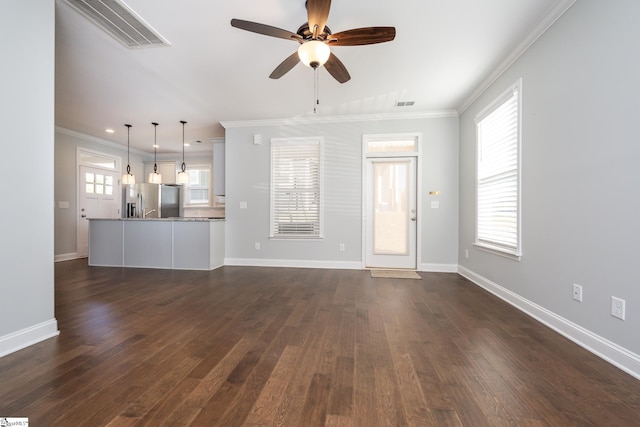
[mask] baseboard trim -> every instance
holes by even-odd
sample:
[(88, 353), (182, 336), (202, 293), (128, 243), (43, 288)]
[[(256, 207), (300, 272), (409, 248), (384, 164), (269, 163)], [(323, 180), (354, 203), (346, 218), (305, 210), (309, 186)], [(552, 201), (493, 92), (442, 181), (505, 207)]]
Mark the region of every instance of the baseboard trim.
[(428, 263), (426, 264), (421, 264), (419, 271), (424, 272), (433, 272), (454, 273), (458, 272), (458, 264), (432, 264)]
[(528, 300), (468, 269), (458, 266), (458, 273), (472, 282), (503, 300), (594, 354), (634, 377), (640, 380), (640, 356), (556, 314)]
[[(363, 270), (362, 262), (357, 261), (325, 261), (303, 260), (260, 259), (238, 258), (225, 258), (224, 263), (225, 266), (250, 266), (273, 267), (310, 268), (335, 269), (342, 269)], [(420, 264), (419, 271), (424, 272), (435, 272), (458, 273), (458, 264), (426, 264)]]
[(225, 258), (224, 263), (225, 266), (245, 266), (268, 267), (310, 268), (333, 269), (344, 269), (361, 270), (363, 265), (359, 262), (331, 261), (297, 260), (265, 259), (231, 258)]
[(56, 318), (32, 326), (9, 334), (4, 336), (0, 337), (0, 357), (4, 356), (58, 335), (59, 333)]
[(54, 258), (54, 262), (59, 262), (73, 260), (83, 258), (77, 253), (66, 253), (68, 254), (63, 254), (55, 255)]

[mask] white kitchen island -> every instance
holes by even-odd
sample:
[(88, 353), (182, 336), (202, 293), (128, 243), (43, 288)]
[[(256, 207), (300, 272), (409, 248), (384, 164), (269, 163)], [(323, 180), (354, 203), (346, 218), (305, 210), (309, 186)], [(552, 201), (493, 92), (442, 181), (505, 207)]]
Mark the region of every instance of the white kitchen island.
[(193, 218), (153, 218), (143, 219), (133, 218), (109, 219), (89, 218), (89, 266), (131, 267), (169, 269), (198, 270), (212, 270), (224, 264), (225, 219)]

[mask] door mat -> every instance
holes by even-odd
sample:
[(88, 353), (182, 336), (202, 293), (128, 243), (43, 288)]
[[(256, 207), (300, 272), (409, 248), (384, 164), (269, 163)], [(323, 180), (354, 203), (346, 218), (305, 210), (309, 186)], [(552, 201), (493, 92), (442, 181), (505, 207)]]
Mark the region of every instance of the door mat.
[(371, 269), (371, 277), (376, 278), (387, 278), (410, 279), (414, 279), (421, 280), (422, 278), (417, 272), (410, 270), (397, 270)]

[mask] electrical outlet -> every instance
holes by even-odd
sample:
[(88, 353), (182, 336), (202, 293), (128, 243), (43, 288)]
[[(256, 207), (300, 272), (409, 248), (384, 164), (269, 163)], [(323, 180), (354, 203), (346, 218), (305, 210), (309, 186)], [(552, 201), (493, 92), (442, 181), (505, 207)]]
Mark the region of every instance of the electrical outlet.
[(345, 250), (345, 245), (344, 243), (340, 243), (339, 246), (339, 251), (344, 252)]
[(260, 250), (261, 248), (260, 242), (256, 242), (255, 241), (254, 246), (256, 250)]
[(625, 300), (623, 299), (612, 296), (611, 299), (611, 315), (622, 320), (625, 320)]
[(582, 286), (581, 286), (577, 284), (573, 284), (573, 299), (579, 302), (582, 302), (582, 297), (583, 295), (582, 290)]

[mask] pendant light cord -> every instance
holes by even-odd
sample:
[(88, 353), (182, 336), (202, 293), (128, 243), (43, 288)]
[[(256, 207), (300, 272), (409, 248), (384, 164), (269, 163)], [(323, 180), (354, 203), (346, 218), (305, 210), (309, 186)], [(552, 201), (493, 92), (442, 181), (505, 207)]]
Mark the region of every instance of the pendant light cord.
[(124, 124), (127, 128), (127, 149), (128, 147), (127, 154), (128, 154), (127, 159), (127, 165), (126, 172), (127, 170), (127, 175), (130, 175), (130, 169), (131, 171), (130, 164), (130, 128), (133, 126), (129, 124)]
[(156, 160), (157, 150), (157, 127), (158, 123), (152, 122), (152, 125), (154, 125), (154, 173), (157, 174), (157, 164)]
[(182, 173), (186, 173), (185, 154), (185, 142), (184, 144), (185, 136), (184, 138), (185, 132), (184, 127), (187, 122), (185, 121), (180, 121), (180, 123), (182, 123), (183, 136), (182, 147), (182, 162), (181, 169)]

